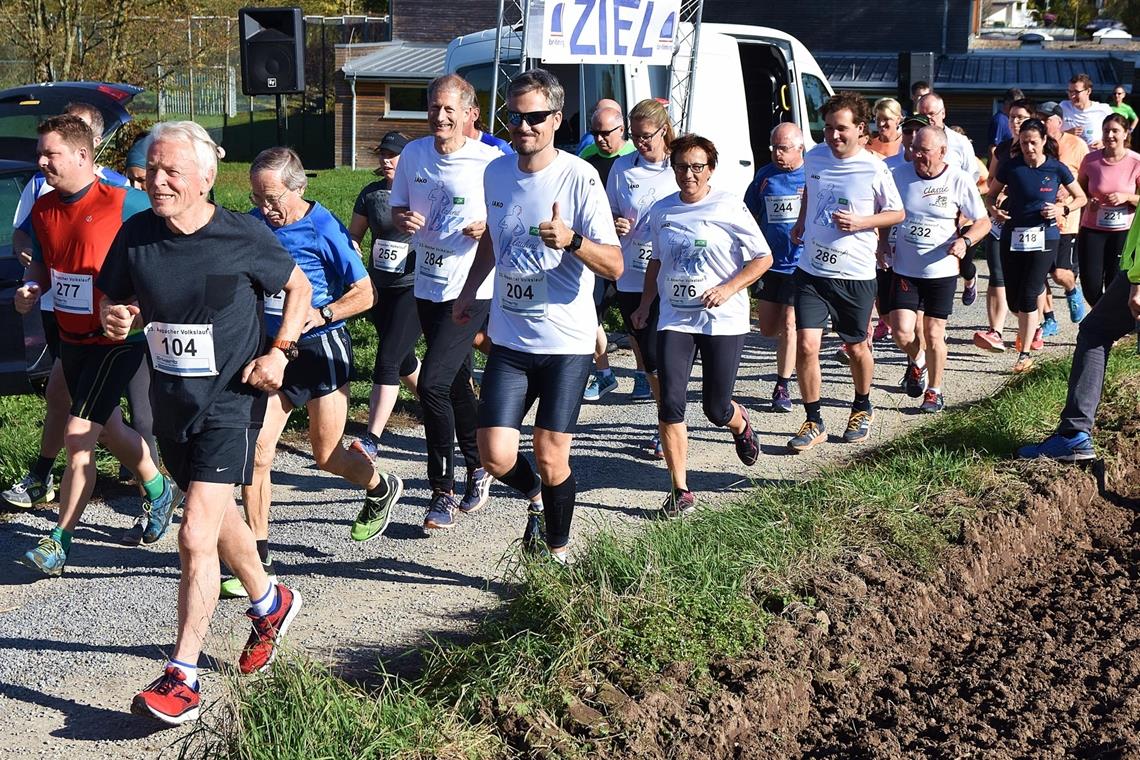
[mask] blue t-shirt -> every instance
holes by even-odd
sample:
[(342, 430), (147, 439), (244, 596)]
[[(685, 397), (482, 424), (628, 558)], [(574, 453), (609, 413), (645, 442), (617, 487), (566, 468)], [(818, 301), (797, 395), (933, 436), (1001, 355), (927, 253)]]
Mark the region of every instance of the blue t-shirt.
[(498, 149), (505, 154), (512, 154), (515, 152), (510, 143), (488, 132), (482, 132), (480, 138), (480, 142), (489, 145)]
[[(289, 253), (308, 279), (312, 287), (312, 307), (319, 309), (341, 298), (351, 284), (368, 277), (360, 257), (355, 251), (347, 230), (338, 219), (318, 202), (312, 202), (308, 213), (298, 221), (278, 228), (270, 227), (279, 242)], [(277, 334), (281, 324), (281, 315), (272, 313), (267, 307), (265, 315), (266, 334), (272, 336)], [(342, 319), (317, 327), (305, 333), (302, 340), (318, 336), (344, 324)], [(260, 209), (253, 209), (248, 213), (267, 224)]]
[(773, 261), (770, 271), (786, 274), (794, 273), (803, 250), (803, 244), (792, 244), (790, 233), (797, 219), (805, 182), (804, 165), (790, 171), (784, 171), (772, 163), (761, 168), (746, 191), (744, 198), (745, 204), (756, 219), (772, 251)]
[(1012, 140), (1013, 136), (1010, 126), (1008, 117), (1003, 111), (998, 111), (991, 119), (989, 133), (990, 145), (996, 146), (1007, 140)]
[(1047, 220), (1041, 216), (1041, 211), (1046, 204), (1055, 203), (1060, 187), (1074, 183), (1074, 178), (1068, 166), (1053, 158), (1047, 158), (1041, 166), (1036, 167), (1028, 166), (1021, 155), (1000, 164), (995, 178), (1004, 185), (1007, 198), (1006, 208), (1011, 218), (1003, 227), (1011, 232), (1014, 228), (1045, 226), (1045, 240), (1055, 240), (1059, 238), (1059, 231), (1055, 221)]

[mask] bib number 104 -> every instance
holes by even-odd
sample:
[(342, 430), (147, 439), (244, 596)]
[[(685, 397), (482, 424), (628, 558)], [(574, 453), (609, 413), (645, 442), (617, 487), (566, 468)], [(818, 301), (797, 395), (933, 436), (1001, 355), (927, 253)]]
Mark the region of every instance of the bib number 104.
[(164, 354), (177, 357), (186, 356), (197, 357), (197, 352), (194, 338), (184, 341), (178, 337), (162, 337), (161, 342)]

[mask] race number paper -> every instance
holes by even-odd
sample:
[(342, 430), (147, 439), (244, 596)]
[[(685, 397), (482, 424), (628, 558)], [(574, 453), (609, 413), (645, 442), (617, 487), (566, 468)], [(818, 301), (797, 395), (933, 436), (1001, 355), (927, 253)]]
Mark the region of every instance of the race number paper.
[(219, 374), (216, 368), (212, 324), (181, 324), (158, 322), (150, 322), (144, 329), (154, 369), (167, 374), (182, 377), (200, 377), (215, 376)]
[(631, 268), (636, 271), (643, 273), (647, 271), (648, 265), (652, 255), (652, 241), (640, 241), (635, 243), (636, 255), (631, 262)]
[(1015, 228), (1011, 236), (1011, 242), (1010, 247), (1011, 251), (1020, 252), (1032, 252), (1045, 250), (1045, 234), (1044, 227), (1039, 226), (1030, 228), (1021, 227)]
[(1131, 225), (1133, 213), (1130, 206), (1098, 206), (1097, 213), (1097, 226), (1104, 229), (1119, 230), (1128, 229)]
[(372, 253), (373, 269), (390, 273), (399, 273), (404, 271), (405, 264), (409, 251), (409, 244), (405, 242), (391, 241), (378, 239), (373, 242)]
[(285, 299), (285, 291), (278, 291), (280, 292), (265, 297), (264, 306), (264, 310), (265, 314), (282, 317)]
[(93, 314), (92, 276), (88, 274), (75, 274), (60, 272), (53, 269), (51, 273), (52, 277), (52, 286), (51, 290), (55, 310), (75, 314)]
[(789, 223), (795, 223), (798, 219), (801, 207), (801, 195), (765, 196), (767, 218), (768, 222), (780, 224)]
[(547, 315), (548, 293), (548, 284), (545, 270), (533, 273), (525, 273), (514, 269), (497, 268), (496, 272), (502, 287), (501, 308), (506, 312), (533, 319), (545, 319)]
[(666, 280), (668, 300), (673, 309), (680, 311), (695, 311), (704, 309), (705, 307), (701, 297), (706, 289), (704, 283), (704, 278), (700, 275), (673, 272), (669, 274)]

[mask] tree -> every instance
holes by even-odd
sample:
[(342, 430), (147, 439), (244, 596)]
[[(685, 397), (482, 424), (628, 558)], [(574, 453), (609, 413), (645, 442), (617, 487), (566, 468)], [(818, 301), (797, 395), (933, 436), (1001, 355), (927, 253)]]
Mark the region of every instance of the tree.
[(1124, 23), (1128, 30), (1134, 34), (1140, 32), (1140, 0), (1109, 0), (1105, 6), (1106, 15), (1118, 19)]

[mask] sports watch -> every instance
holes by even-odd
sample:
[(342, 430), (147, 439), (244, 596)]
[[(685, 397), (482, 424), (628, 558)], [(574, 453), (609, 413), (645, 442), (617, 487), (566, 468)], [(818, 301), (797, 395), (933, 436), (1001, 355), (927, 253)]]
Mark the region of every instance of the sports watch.
[(565, 251), (573, 252), (577, 252), (580, 248), (583, 242), (583, 237), (578, 233), (574, 231), (571, 242), (565, 247)]
[(332, 322), (334, 318), (334, 314), (331, 305), (326, 305), (320, 309), (320, 313), (324, 320), (326, 325)]
[(285, 356), (288, 362), (294, 360), (298, 357), (299, 353), (296, 342), (279, 339), (274, 339), (270, 347), (279, 349)]

